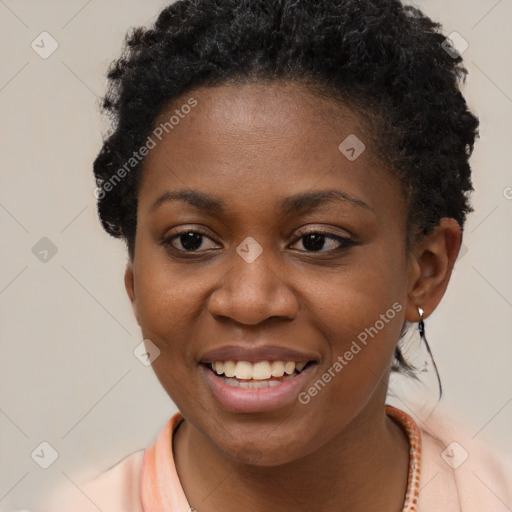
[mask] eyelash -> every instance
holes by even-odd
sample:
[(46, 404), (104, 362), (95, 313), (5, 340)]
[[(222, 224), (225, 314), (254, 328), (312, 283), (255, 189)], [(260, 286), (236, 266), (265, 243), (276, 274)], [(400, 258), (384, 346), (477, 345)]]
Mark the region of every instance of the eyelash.
[[(304, 250), (300, 252), (325, 254), (344, 250), (356, 244), (356, 242), (348, 237), (344, 237), (323, 231), (314, 230), (300, 232), (299, 237), (296, 237), (292, 244), (294, 244), (301, 239), (309, 235), (319, 235), (331, 240), (334, 240), (340, 243), (340, 247), (326, 251), (321, 250), (319, 251), (312, 251)], [(196, 229), (186, 229), (166, 237), (160, 242), (161, 245), (179, 253), (186, 253), (191, 255), (198, 254), (198, 251), (190, 251), (178, 249), (172, 245), (172, 242), (184, 234), (191, 233), (205, 237), (215, 242), (209, 235), (203, 231)]]

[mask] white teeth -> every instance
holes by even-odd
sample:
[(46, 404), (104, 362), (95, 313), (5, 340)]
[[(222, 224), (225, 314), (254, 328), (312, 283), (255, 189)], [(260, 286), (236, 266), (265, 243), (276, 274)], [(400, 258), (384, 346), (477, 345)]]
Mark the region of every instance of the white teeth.
[(252, 365), (250, 362), (244, 361), (239, 361), (236, 363), (235, 372), (235, 377), (238, 379), (252, 379)]
[(280, 378), (294, 376), (297, 370), (299, 372), (303, 370), (307, 363), (305, 362), (283, 361), (260, 361), (253, 363), (246, 361), (235, 361), (230, 360), (226, 361), (213, 361), (211, 364), (214, 371), (219, 375), (223, 375), (228, 378), (236, 377), (237, 379), (259, 381), (267, 381), (273, 377)]
[(290, 375), (295, 372), (295, 362), (286, 362), (284, 366), (284, 370), (286, 374)]
[(252, 365), (252, 379), (257, 380), (263, 380), (271, 378), (271, 367), (269, 361), (261, 361), (263, 362), (258, 362)]
[(235, 375), (235, 369), (236, 365), (234, 361), (225, 361), (223, 364), (223, 372), (226, 377), (234, 377)]
[(251, 380), (244, 382), (240, 381), (235, 378), (231, 378), (221, 377), (223, 381), (231, 387), (235, 387), (247, 389), (258, 389), (262, 388), (279, 386), (284, 382), (293, 378), (293, 375), (285, 375), (280, 381), (272, 380)]
[(271, 375), (274, 377), (281, 377), (284, 375), (285, 371), (284, 367), (285, 365), (283, 362), (279, 361), (273, 361), (271, 365)]

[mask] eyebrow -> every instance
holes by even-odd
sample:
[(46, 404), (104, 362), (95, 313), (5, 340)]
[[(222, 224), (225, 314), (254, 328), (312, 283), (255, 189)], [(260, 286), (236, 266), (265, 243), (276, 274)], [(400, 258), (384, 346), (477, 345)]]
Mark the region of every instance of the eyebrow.
[[(314, 209), (326, 203), (334, 201), (345, 201), (373, 212), (375, 210), (365, 202), (346, 193), (335, 189), (329, 189), (319, 191), (299, 193), (293, 196), (286, 197), (281, 204), (281, 214), (287, 215), (308, 209)], [(199, 209), (207, 211), (212, 214), (220, 215), (227, 211), (227, 207), (226, 203), (219, 199), (201, 192), (192, 190), (185, 189), (173, 192), (167, 191), (157, 198), (149, 209), (149, 213), (155, 210), (164, 203), (172, 201), (183, 201)]]

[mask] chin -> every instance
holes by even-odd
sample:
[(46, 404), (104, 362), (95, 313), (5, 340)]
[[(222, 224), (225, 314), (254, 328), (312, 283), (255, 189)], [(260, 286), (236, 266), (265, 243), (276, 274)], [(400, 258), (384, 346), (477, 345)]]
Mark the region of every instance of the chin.
[[(227, 457), (241, 464), (259, 467), (273, 467), (291, 463), (295, 461), (309, 453), (304, 446), (304, 437), (298, 436), (301, 438), (295, 442), (290, 442), (290, 439), (280, 439), (276, 436), (270, 444), (269, 440), (269, 436), (265, 435), (259, 440), (254, 439), (249, 441), (233, 444), (233, 438), (228, 438), (221, 444), (215, 443), (218, 449)], [(310, 451), (314, 450), (313, 446)]]

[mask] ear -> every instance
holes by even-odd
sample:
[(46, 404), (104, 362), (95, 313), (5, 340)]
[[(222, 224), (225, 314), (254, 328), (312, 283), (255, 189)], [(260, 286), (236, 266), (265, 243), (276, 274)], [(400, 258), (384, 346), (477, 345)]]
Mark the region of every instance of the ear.
[(456, 220), (451, 218), (442, 218), (439, 223), (430, 234), (424, 236), (412, 250), (412, 256), (410, 256), (408, 301), (405, 314), (406, 320), (416, 323), (419, 319), (418, 306), (424, 310), (423, 318), (429, 316), (435, 309), (444, 295), (448, 285), (455, 262), (459, 252), (462, 240), (462, 232)]
[(124, 277), (124, 281), (126, 290), (131, 303), (134, 314), (140, 326), (138, 316), (135, 289), (134, 280), (134, 276), (133, 261), (129, 260), (126, 267)]

